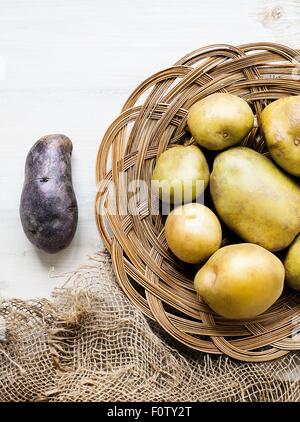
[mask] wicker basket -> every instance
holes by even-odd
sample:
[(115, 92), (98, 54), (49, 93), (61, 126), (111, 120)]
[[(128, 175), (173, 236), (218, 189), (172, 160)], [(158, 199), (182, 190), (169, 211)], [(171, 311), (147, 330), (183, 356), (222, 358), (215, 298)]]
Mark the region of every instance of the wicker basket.
[[(192, 349), (213, 354), (226, 354), (238, 360), (255, 362), (272, 360), (300, 348), (299, 325), (300, 301), (296, 293), (285, 291), (282, 297), (264, 314), (250, 321), (228, 321), (214, 314), (197, 296), (193, 288), (194, 271), (178, 262), (168, 250), (164, 235), (164, 217), (150, 213), (150, 199), (141, 195), (135, 203), (125, 184), (137, 179), (145, 180), (149, 187), (156, 158), (171, 144), (182, 143), (189, 137), (186, 124), (188, 108), (198, 100), (215, 92), (228, 92), (244, 98), (252, 107), (259, 123), (261, 111), (268, 102), (285, 95), (300, 94), (300, 85), (298, 74), (300, 69), (299, 52), (282, 45), (267, 43), (257, 43), (236, 47), (228, 45), (214, 45), (202, 48), (187, 55), (171, 67), (158, 72), (144, 81), (132, 94), (125, 104), (120, 115), (109, 127), (101, 143), (98, 155), (96, 172), (99, 189), (96, 200), (96, 218), (98, 229), (111, 256), (117, 280), (128, 297), (146, 316), (155, 320), (172, 336)], [(263, 153), (267, 153), (259, 128), (255, 127), (242, 143)], [(116, 189), (116, 205), (108, 191), (112, 181)], [(235, 241), (229, 232), (223, 243), (229, 243)], [(130, 203), (129, 213), (124, 212), (124, 199)]]

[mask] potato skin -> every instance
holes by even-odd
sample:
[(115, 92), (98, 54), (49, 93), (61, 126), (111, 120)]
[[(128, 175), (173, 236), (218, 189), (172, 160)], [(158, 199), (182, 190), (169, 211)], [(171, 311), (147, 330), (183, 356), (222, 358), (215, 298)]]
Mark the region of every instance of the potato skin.
[(253, 127), (254, 123), (254, 116), (250, 107), (246, 101), (239, 97), (228, 93), (214, 93), (202, 99), (194, 104), (189, 110), (188, 115), (187, 123), (193, 138), (197, 141), (199, 145), (208, 149), (216, 151), (226, 149), (241, 142), (249, 133)]
[(300, 292), (300, 234), (299, 234), (289, 248), (283, 262), (286, 272), (286, 277), (285, 281), (288, 286), (297, 291)]
[(210, 180), (210, 192), (218, 215), (226, 225), (245, 241), (257, 244), (271, 251), (279, 251), (289, 246), (300, 231), (300, 187), (296, 182), (278, 168), (272, 161), (255, 151), (246, 147), (234, 147), (220, 154), (215, 158)]
[(274, 161), (287, 172), (297, 177), (300, 177), (300, 95), (283, 97), (273, 102), (266, 107), (261, 114), (261, 125), (270, 154)]
[(165, 234), (167, 243), (173, 254), (186, 263), (197, 264), (206, 260), (220, 247), (222, 239), (222, 229), (219, 221), (216, 215), (207, 207), (198, 203), (190, 203), (178, 207), (171, 211), (167, 218), (165, 226)]
[[(204, 154), (198, 146), (194, 145), (184, 146), (180, 144), (175, 147), (168, 149), (161, 154), (157, 161), (153, 172), (152, 179), (152, 183), (158, 182), (158, 192), (161, 200), (165, 202), (170, 202), (174, 204), (178, 204), (190, 202), (196, 199), (206, 188), (209, 182), (210, 173), (207, 161)], [(197, 190), (197, 181), (203, 181), (203, 186), (199, 185)]]
[(43, 137), (35, 143), (29, 152), (26, 160), (25, 169), (25, 178), (20, 205), (20, 216), (24, 232), (29, 240), (37, 247), (48, 253), (55, 253), (63, 249), (69, 245), (73, 238), (76, 231), (78, 219), (78, 210), (76, 197), (73, 189), (71, 167), (71, 156), (73, 147), (70, 139), (63, 135), (56, 134)]
[(258, 245), (249, 243), (241, 243), (223, 247), (215, 252), (197, 273), (194, 282), (194, 286), (196, 291), (217, 314), (229, 319), (250, 319), (266, 311), (280, 296), (282, 292), (284, 284), (285, 271), (282, 263), (275, 255)]

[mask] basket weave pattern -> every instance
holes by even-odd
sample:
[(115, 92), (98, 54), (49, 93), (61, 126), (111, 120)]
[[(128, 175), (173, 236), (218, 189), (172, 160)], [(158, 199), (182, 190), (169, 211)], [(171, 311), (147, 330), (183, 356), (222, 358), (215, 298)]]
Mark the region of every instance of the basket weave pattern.
[[(282, 96), (300, 94), (300, 71), (299, 52), (285, 46), (269, 43), (257, 43), (236, 47), (228, 45), (215, 45), (199, 49), (185, 56), (171, 67), (158, 72), (144, 81), (132, 94), (126, 102), (119, 117), (110, 125), (100, 145), (96, 168), (97, 181), (99, 185), (96, 201), (96, 222), (106, 247), (110, 252), (117, 280), (130, 300), (147, 316), (155, 320), (175, 339), (196, 350), (213, 354), (226, 354), (238, 360), (253, 362), (272, 360), (300, 348), (299, 324), (300, 302), (296, 293), (288, 291), (265, 313), (250, 321), (228, 321), (214, 314), (196, 294), (193, 287), (193, 272), (175, 259), (168, 249), (165, 241), (163, 216), (151, 214), (150, 197), (140, 196), (138, 203), (133, 203), (131, 194), (126, 189), (124, 173), (127, 179), (127, 187), (132, 180), (143, 179), (149, 187), (156, 158), (172, 144), (184, 143), (189, 136), (186, 124), (188, 110), (197, 100), (216, 92), (227, 92), (240, 96), (251, 105), (259, 123), (261, 110), (270, 102)], [(259, 128), (255, 127), (242, 144), (263, 153), (268, 154)], [(113, 206), (108, 187), (112, 181), (115, 187), (117, 200)], [(124, 195), (129, 208), (129, 214), (123, 212)], [(233, 241), (230, 236), (223, 240), (224, 245)]]

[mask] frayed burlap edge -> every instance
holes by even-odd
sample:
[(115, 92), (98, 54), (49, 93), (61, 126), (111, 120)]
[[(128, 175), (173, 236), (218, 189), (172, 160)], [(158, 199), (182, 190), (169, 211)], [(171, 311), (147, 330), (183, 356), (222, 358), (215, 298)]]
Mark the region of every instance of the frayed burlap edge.
[(224, 356), (213, 356), (194, 352), (179, 345), (153, 323), (148, 321), (127, 299), (116, 283), (109, 256), (105, 253), (100, 253), (89, 259), (87, 264), (68, 276), (63, 286), (55, 290), (51, 300), (24, 301), (20, 300), (2, 300), (0, 304), (0, 401), (217, 401), (300, 401), (300, 365), (299, 354), (293, 353), (273, 362), (254, 364), (241, 363)]

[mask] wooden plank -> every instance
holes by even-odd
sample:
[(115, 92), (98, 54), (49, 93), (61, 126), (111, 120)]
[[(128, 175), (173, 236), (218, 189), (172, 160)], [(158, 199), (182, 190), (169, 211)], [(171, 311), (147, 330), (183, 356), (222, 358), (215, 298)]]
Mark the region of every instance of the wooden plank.
[[(282, 18), (292, 25), (297, 25), (291, 12), (272, 22), (264, 17), (263, 10), (271, 10), (274, 5), (269, 2), (253, 1), (179, 0), (100, 0), (46, 0), (42, 1), (0, 0), (0, 231), (1, 235), (0, 248), (1, 265), (0, 278), (0, 294), (7, 296), (29, 297), (48, 296), (53, 287), (60, 283), (58, 279), (49, 277), (49, 272), (61, 273), (75, 268), (102, 246), (94, 223), (93, 204), (95, 194), (94, 167), (98, 145), (108, 125), (117, 114), (126, 98), (139, 82), (159, 69), (169, 66), (186, 53), (203, 45), (222, 42), (236, 44), (265, 40), (273, 41), (284, 35), (275, 32)], [(27, 152), (33, 143), (43, 134), (60, 132), (69, 136), (74, 142), (73, 170), (75, 187), (78, 198), (80, 215), (78, 231), (72, 245), (65, 251), (52, 257), (36, 250), (27, 240), (22, 231), (18, 213), (19, 202), (23, 179), (24, 163)], [(292, 2), (284, 2), (284, 10), (292, 10)]]

